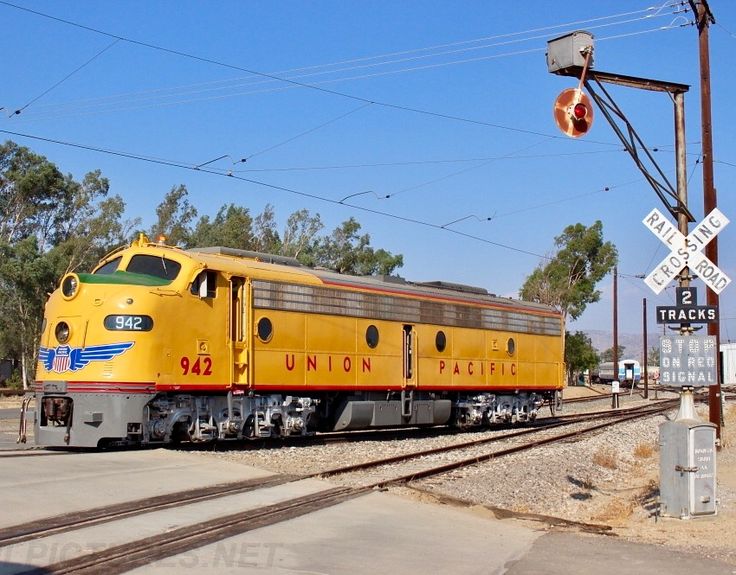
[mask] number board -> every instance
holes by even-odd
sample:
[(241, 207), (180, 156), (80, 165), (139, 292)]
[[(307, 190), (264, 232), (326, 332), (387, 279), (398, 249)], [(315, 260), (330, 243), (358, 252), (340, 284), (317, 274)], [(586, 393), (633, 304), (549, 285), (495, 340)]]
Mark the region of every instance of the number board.
[(677, 295), (677, 306), (656, 306), (656, 313), (657, 323), (663, 324), (717, 323), (719, 321), (718, 306), (701, 306), (697, 305), (697, 287), (676, 287)]
[(696, 387), (717, 385), (717, 353), (715, 336), (676, 335), (678, 336), (660, 336), (660, 384), (687, 387)]

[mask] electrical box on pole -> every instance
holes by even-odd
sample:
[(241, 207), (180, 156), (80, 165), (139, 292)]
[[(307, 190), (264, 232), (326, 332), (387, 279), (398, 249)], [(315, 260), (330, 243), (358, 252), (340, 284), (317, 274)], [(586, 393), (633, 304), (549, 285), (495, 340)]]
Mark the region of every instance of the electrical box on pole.
[(709, 423), (704, 423), (692, 420), (665, 421), (660, 427), (660, 512), (662, 516), (684, 519), (716, 515), (716, 425)]
[[(547, 48), (547, 58), (548, 72), (561, 75), (577, 75), (577, 71), (585, 66), (586, 62), (586, 55), (589, 51), (592, 54), (593, 40), (593, 35), (585, 31), (577, 31), (548, 41)], [(588, 66), (592, 68), (592, 55), (588, 62)]]

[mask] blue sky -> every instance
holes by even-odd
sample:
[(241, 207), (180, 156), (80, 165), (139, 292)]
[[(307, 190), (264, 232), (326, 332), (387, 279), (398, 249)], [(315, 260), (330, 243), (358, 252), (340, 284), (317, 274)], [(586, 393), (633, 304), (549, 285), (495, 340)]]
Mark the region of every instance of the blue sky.
[[(416, 281), (442, 280), (482, 286), (499, 295), (513, 296), (567, 224), (603, 221), (605, 238), (616, 244), (620, 254), (619, 329), (627, 334), (641, 331), (642, 298), (647, 297), (653, 333), (655, 305), (674, 305), (674, 288), (656, 297), (636, 275), (649, 273), (666, 254), (663, 244), (640, 223), (653, 207), (665, 209), (599, 113), (589, 134), (575, 141), (560, 134), (551, 114), (556, 95), (578, 82), (546, 72), (546, 40), (580, 28), (595, 34), (595, 69), (692, 85), (686, 101), (690, 209), (699, 221), (703, 216), (697, 32), (680, 2), (627, 0), (580, 3), (562, 11), (552, 2), (325, 1), (252, 2), (138, 1), (116, 2), (18, 0), (0, 4), (2, 21), (3, 83), (0, 93), (0, 134), (44, 155), (77, 178), (96, 168), (111, 180), (111, 192), (125, 198), (128, 216), (152, 224), (156, 206), (173, 186), (185, 184), (200, 215), (213, 214), (227, 202), (247, 206), (254, 215), (272, 203), (280, 223), (301, 207), (320, 214), (328, 232), (352, 215), (377, 246), (404, 255), (403, 277)], [(736, 157), (733, 61), (736, 54), (736, 4), (727, 0), (709, 1), (717, 23), (711, 29), (715, 173), (719, 209), (736, 223)], [(673, 108), (668, 95), (610, 86), (609, 91), (653, 153), (668, 177), (674, 183)], [(604, 296), (569, 329), (611, 329), (611, 277), (599, 284)], [(736, 284), (721, 294), (722, 340), (736, 340)], [(736, 281), (735, 223), (719, 235), (720, 267)], [(150, 161), (62, 145), (28, 136), (128, 154)]]

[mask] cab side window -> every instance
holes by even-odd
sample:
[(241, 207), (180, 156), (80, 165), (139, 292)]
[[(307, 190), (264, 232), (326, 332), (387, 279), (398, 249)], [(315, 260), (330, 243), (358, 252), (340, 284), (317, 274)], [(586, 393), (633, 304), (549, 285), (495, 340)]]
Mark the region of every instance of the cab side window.
[(216, 297), (216, 292), (217, 276), (216, 272), (204, 270), (196, 276), (191, 285), (190, 292), (194, 295), (196, 295), (202, 298), (212, 298)]

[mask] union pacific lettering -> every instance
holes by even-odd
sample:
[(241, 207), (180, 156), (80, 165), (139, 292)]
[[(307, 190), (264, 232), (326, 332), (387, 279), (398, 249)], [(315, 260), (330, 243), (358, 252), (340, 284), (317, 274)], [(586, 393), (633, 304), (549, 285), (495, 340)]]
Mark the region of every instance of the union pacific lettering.
[(515, 376), (517, 372), (517, 367), (516, 363), (473, 361), (456, 361), (448, 363), (444, 360), (440, 360), (438, 366), (439, 375), (444, 375), (449, 371), (454, 375), (477, 375), (484, 376), (487, 374), (491, 376), (503, 376), (508, 375)]
[[(336, 357), (331, 355), (324, 357), (320, 357), (316, 355), (306, 355), (306, 372), (314, 371), (315, 372), (323, 370), (328, 372), (339, 371), (349, 373), (357, 368), (363, 373), (371, 373), (371, 357), (354, 358), (350, 356), (342, 356)], [(285, 356), (285, 366), (288, 371), (294, 371), (296, 364), (296, 355), (288, 352)]]

